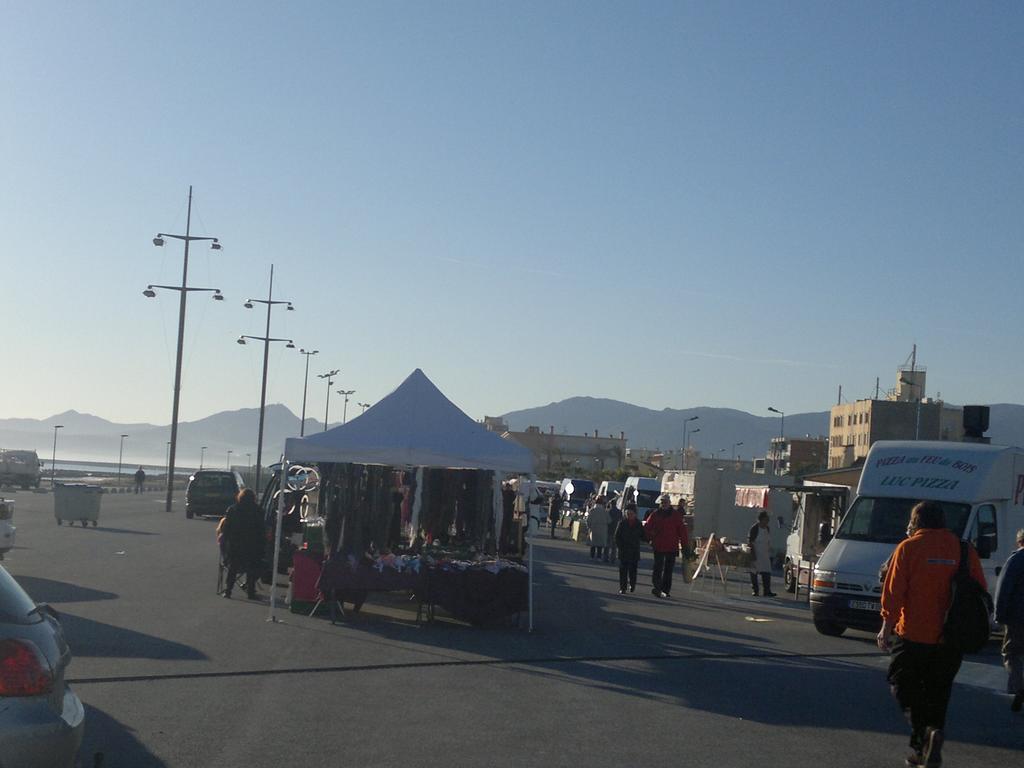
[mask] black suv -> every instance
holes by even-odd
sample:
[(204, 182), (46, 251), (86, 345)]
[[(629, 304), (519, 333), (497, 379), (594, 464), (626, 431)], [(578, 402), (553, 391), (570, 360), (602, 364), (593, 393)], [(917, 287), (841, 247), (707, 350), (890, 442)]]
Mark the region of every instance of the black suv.
[(199, 470), (190, 477), (186, 492), (186, 518), (191, 519), (197, 515), (223, 515), (228, 507), (235, 503), (236, 494), (245, 487), (242, 477), (235, 471)]

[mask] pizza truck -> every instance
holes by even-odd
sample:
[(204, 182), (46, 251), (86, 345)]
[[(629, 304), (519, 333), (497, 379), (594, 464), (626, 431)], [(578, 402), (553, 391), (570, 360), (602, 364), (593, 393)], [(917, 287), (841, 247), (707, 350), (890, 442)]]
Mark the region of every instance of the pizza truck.
[(1024, 449), (976, 442), (878, 441), (869, 449), (854, 500), (815, 565), (810, 598), (814, 625), (821, 634), (839, 636), (848, 628), (875, 632), (881, 627), (879, 570), (906, 534), (911, 508), (920, 501), (935, 501), (944, 508), (947, 527), (977, 549), (990, 591), (994, 591), (998, 574), (1008, 555), (1016, 549), (1016, 531), (1024, 527)]

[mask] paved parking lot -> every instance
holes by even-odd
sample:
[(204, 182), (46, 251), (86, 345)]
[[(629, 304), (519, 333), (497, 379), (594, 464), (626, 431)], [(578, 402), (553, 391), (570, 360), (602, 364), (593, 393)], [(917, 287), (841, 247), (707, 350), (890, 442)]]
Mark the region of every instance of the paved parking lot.
[[(590, 561), (584, 548), (564, 540), (539, 542), (535, 633), (519, 628), (478, 629), (443, 620), (431, 625), (416, 625), (414, 609), (397, 596), (372, 597), (362, 613), (344, 624), (282, 612), (280, 624), (269, 624), (265, 589), (258, 602), (217, 598), (214, 523), (164, 512), (160, 495), (106, 495), (98, 528), (56, 526), (50, 495), (7, 491), (17, 504), (18, 545), (3, 563), (37, 601), (50, 601), (61, 614), (75, 657), (69, 674), (89, 711), (82, 764), (101, 751), (107, 766), (270, 766), (328, 760), (351, 765), (566, 765), (619, 766), (679, 760), (693, 766), (837, 765), (902, 765), (905, 731), (884, 682), (884, 661), (867, 633), (831, 639), (816, 635), (804, 606), (789, 599), (759, 600), (745, 596), (739, 581), (728, 592), (677, 587), (671, 601), (656, 600), (640, 587), (634, 596), (618, 596), (615, 568)], [(1016, 765), (1024, 748), (1024, 718), (1011, 716), (994, 650), (965, 664), (951, 707), (946, 765), (978, 766)]]

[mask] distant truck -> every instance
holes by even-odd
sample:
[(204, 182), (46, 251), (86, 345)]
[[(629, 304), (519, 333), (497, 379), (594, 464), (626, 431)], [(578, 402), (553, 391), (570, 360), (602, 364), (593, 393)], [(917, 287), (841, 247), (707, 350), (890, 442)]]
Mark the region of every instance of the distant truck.
[(20, 450), (0, 449), (0, 486), (17, 486), (23, 489), (38, 488), (41, 480), (41, 466), (36, 450)]
[(858, 485), (856, 497), (814, 568), (810, 599), (814, 626), (823, 635), (839, 636), (849, 627), (874, 632), (881, 626), (879, 570), (905, 535), (911, 509), (919, 501), (935, 501), (944, 509), (946, 527), (963, 540), (971, 542), (977, 551), (990, 589), (994, 589), (999, 569), (1016, 546), (1016, 531), (1024, 527), (1024, 449), (973, 442), (878, 441), (869, 450)]

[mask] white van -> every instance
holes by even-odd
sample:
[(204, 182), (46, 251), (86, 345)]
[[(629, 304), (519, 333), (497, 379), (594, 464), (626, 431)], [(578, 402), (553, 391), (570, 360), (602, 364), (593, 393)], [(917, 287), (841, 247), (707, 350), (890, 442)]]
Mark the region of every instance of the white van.
[(625, 486), (625, 482), (610, 481), (606, 480), (601, 482), (597, 492), (598, 496), (603, 497), (607, 500), (617, 503)]
[(659, 479), (646, 477), (630, 476), (625, 482), (621, 497), (619, 497), (627, 502), (632, 501), (637, 505), (637, 518), (643, 521), (652, 510), (658, 506), (658, 500), (661, 494), (661, 483)]
[(811, 604), (815, 628), (824, 635), (839, 636), (849, 627), (875, 632), (881, 626), (879, 569), (905, 535), (911, 508), (920, 500), (936, 501), (944, 507), (947, 527), (977, 548), (990, 590), (994, 590), (999, 569), (1016, 546), (1014, 533), (1024, 526), (1024, 449), (984, 444), (918, 441), (880, 441), (873, 445), (865, 461), (855, 499), (814, 568)]

